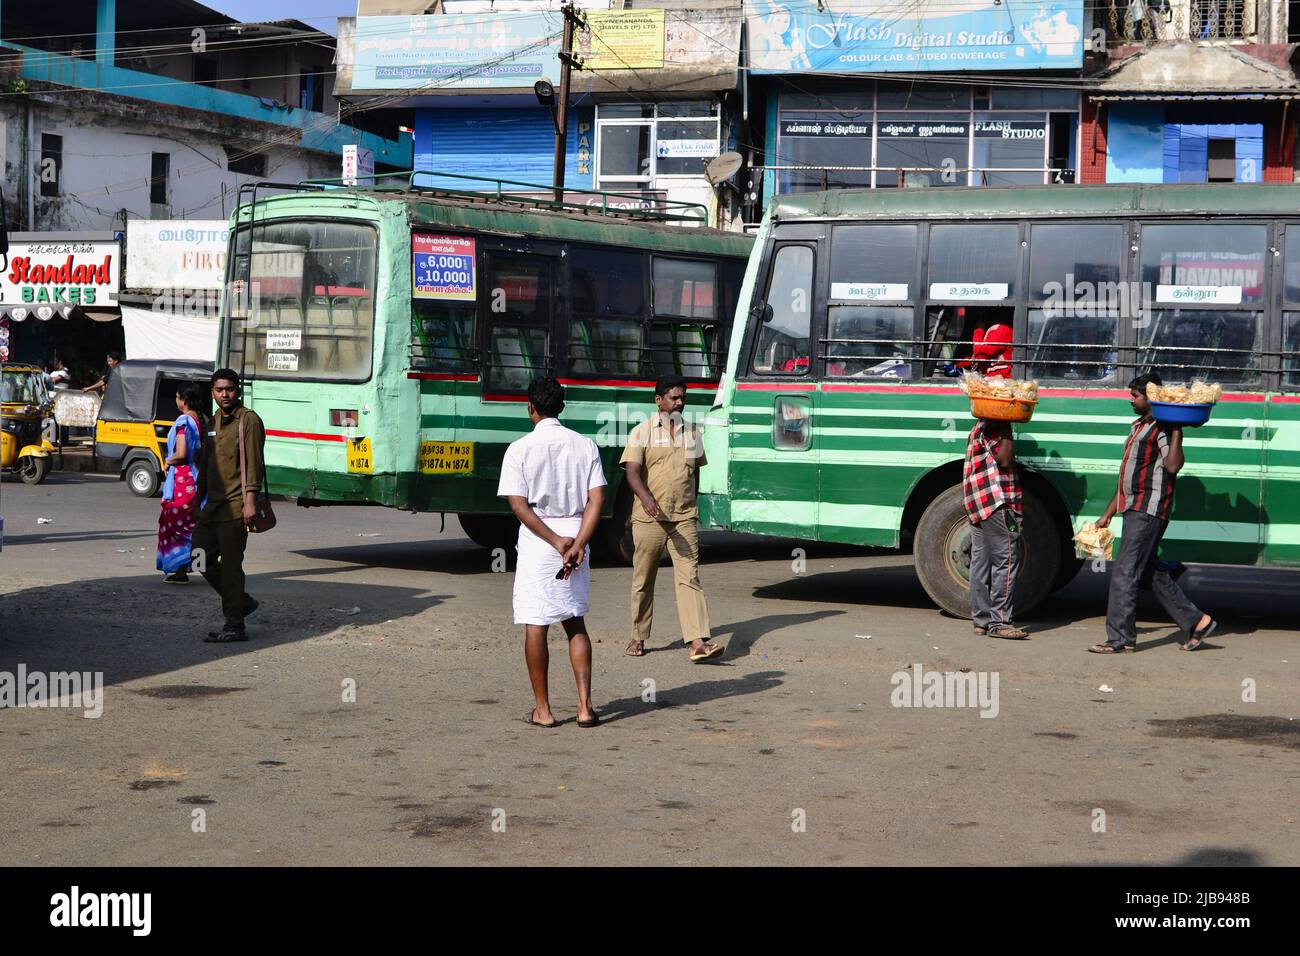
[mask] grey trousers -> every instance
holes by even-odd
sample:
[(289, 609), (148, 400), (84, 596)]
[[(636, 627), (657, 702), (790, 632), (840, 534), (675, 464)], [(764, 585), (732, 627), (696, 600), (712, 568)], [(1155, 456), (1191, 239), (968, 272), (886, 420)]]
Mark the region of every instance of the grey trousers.
[(1143, 578), (1149, 575), (1152, 589), (1168, 615), (1190, 635), (1202, 617), (1202, 612), (1190, 601), (1182, 590), (1158, 564), (1157, 551), (1169, 522), (1143, 512), (1130, 510), (1123, 513), (1123, 532), (1119, 554), (1111, 569), (1106, 627), (1109, 643), (1113, 646), (1127, 645), (1132, 648), (1136, 643), (1136, 614), (1138, 594)]
[(1001, 506), (984, 521), (971, 525), (970, 593), (973, 625), (977, 627), (1012, 626), (1013, 620), (1014, 585), (1022, 518)]

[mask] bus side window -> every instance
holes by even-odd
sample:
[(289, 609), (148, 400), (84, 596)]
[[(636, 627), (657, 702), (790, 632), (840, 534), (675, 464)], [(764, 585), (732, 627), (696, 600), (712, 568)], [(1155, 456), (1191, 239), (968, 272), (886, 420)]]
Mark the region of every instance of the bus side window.
[(475, 309), (473, 302), (461, 302), (414, 299), (412, 303), (412, 341), (411, 362), (412, 368), (438, 370), (460, 370), (473, 368), (472, 332)]
[(490, 251), (485, 256), (487, 282), (480, 294), (489, 296), (486, 338), (488, 388), (524, 391), (534, 376), (550, 369), (549, 335), (554, 298), (553, 263), (549, 257)]
[(693, 261), (656, 257), (653, 262), (653, 318), (650, 330), (650, 346), (655, 374), (676, 374), (688, 378), (712, 378), (715, 373), (719, 306), (717, 267), (713, 261)]
[(642, 340), (644, 316), (644, 286), (645, 256), (641, 253), (575, 245), (568, 258), (571, 317), (569, 329), (569, 364), (574, 374), (615, 374), (636, 376), (641, 372)]
[(787, 245), (779, 248), (774, 255), (765, 298), (759, 303), (761, 319), (751, 369), (758, 374), (802, 375), (808, 373), (811, 351), (810, 325), (814, 263), (813, 248), (799, 245)]

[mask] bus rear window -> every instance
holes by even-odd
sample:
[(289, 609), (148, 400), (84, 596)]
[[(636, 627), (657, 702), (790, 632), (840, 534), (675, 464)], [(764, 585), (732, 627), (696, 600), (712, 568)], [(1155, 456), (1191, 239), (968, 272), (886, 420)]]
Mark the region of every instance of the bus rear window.
[(231, 266), (231, 286), (227, 312), (229, 317), (228, 362), (241, 364), (259, 378), (295, 378), (362, 382), (370, 377), (374, 319), (376, 232), (372, 227), (353, 223), (322, 221), (274, 221), (237, 231)]

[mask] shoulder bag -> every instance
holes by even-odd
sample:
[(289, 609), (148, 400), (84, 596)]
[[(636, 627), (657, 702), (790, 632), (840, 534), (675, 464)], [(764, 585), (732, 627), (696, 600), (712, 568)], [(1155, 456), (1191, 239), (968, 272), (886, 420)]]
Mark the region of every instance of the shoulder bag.
[[(263, 486), (257, 490), (254, 500), (256, 513), (252, 519), (246, 522), (247, 531), (254, 533), (260, 533), (268, 531), (275, 527), (277, 519), (273, 511), (268, 488), (265, 483), (265, 470), (263, 476)], [(244, 416), (240, 415), (238, 426), (238, 442), (241, 477), (241, 509), (244, 497), (248, 489), (244, 445)]]

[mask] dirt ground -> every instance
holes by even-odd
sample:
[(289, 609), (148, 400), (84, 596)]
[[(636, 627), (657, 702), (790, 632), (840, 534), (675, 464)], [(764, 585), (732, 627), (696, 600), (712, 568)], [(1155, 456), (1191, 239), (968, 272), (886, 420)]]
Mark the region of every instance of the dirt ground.
[[(560, 728), (539, 730), (521, 722), (531, 706), (519, 628), (511, 623), (511, 576), (462, 536), (456, 521), (366, 508), (300, 509), (282, 503), (280, 527), (249, 544), (249, 590), (262, 601), (247, 644), (212, 646), (199, 639), (220, 620), (215, 595), (197, 578), (186, 588), (164, 586), (153, 564), (158, 501), (137, 499), (113, 478), (56, 473), (35, 489), (6, 478), (0, 497), (6, 535), (0, 562), (0, 672), (103, 672), (103, 716), (88, 720), (78, 708), (0, 710), (0, 864), (871, 864), (1300, 864), (1300, 688), (1293, 571), (1195, 566), (1181, 583), (1223, 626), (1204, 650), (1184, 654), (1156, 604), (1143, 604), (1139, 653), (1110, 659), (1083, 652), (1104, 637), (1106, 575), (1085, 570), (1030, 621), (1032, 640), (1018, 644), (973, 637), (969, 622), (943, 616), (928, 603), (905, 554), (806, 545), (806, 567), (796, 567), (792, 542), (706, 534), (705, 584), (716, 638), (728, 647), (717, 663), (691, 665), (679, 640), (669, 568), (660, 575), (656, 634), (644, 658), (627, 658), (630, 569), (596, 565), (590, 614), (600, 728), (579, 730), (561, 629), (553, 628), (551, 677)], [(978, 707), (894, 707), (913, 667), (998, 680), (996, 716), (983, 718)]]

